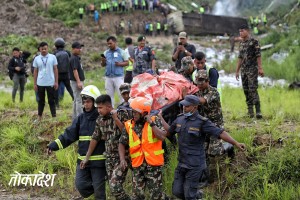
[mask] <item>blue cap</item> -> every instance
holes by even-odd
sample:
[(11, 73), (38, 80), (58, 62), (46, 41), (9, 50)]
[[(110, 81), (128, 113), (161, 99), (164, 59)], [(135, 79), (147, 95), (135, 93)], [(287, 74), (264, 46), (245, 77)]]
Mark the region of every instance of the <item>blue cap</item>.
[(184, 106), (196, 105), (200, 104), (200, 101), (198, 97), (194, 95), (186, 95), (184, 99), (185, 100), (180, 101), (180, 104)]

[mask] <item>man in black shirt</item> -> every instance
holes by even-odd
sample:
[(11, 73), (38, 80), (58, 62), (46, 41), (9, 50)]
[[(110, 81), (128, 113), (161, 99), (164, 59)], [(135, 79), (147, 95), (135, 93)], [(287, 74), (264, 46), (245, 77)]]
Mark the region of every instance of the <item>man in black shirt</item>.
[(181, 67), (181, 62), (182, 58), (186, 56), (191, 56), (194, 60), (194, 56), (196, 52), (196, 49), (194, 45), (187, 43), (187, 33), (185, 32), (180, 32), (178, 37), (180, 42), (179, 42), (177, 47), (175, 48), (173, 52), (172, 59), (175, 63), (176, 61), (175, 66), (178, 71)]
[(13, 80), (14, 84), (12, 92), (12, 99), (14, 103), (17, 91), (20, 85), (20, 102), (24, 101), (23, 100), (24, 93), (24, 89), (26, 81), (25, 72), (26, 74), (26, 68), (22, 59), (20, 56), (20, 52), (19, 48), (15, 47), (12, 52), (13, 56), (9, 62), (8, 68), (9, 72), (11, 75), (11, 80)]
[(80, 114), (83, 112), (82, 107), (82, 100), (80, 94), (83, 88), (83, 86), (85, 78), (83, 69), (81, 63), (81, 59), (79, 55), (81, 54), (81, 48), (85, 45), (83, 45), (78, 42), (74, 42), (72, 45), (72, 53), (70, 61), (70, 79), (74, 97), (73, 109), (73, 113), (72, 118), (74, 119)]

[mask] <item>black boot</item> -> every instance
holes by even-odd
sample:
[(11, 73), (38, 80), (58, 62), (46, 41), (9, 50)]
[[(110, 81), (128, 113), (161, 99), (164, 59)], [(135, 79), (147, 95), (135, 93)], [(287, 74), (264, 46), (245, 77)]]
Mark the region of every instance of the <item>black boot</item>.
[(253, 106), (252, 105), (248, 105), (248, 115), (251, 119), (252, 118), (254, 117), (254, 113)]
[(260, 106), (260, 103), (258, 103), (255, 105), (256, 111), (256, 117), (257, 119), (261, 119), (262, 117)]

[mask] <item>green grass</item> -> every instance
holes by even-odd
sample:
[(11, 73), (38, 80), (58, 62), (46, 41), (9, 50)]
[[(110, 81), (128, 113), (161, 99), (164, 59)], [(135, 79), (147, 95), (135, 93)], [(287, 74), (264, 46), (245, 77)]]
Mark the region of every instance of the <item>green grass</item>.
[[(299, 152), (300, 110), (296, 108), (299, 103), (300, 95), (299, 91), (290, 91), (285, 88), (277, 87), (272, 88), (260, 87), (259, 91), (264, 119), (262, 120), (250, 119), (246, 117), (246, 106), (245, 99), (242, 89), (225, 87), (223, 91), (223, 110), (225, 122), (225, 129), (237, 140), (247, 145), (247, 150), (243, 153), (237, 151), (237, 158), (231, 162), (227, 159), (220, 160), (217, 166), (217, 182), (205, 189), (206, 199), (299, 199), (299, 168), (300, 162), (298, 158)], [(45, 194), (51, 196), (54, 190), (57, 198), (67, 199), (76, 194), (74, 183), (77, 145), (75, 144), (48, 157), (45, 153), (45, 148), (48, 143), (56, 138), (71, 122), (72, 102), (67, 92), (57, 116), (57, 122), (49, 121), (50, 113), (47, 103), (45, 109), (45, 120), (37, 125), (31, 123), (36, 119), (37, 107), (33, 90), (31, 85), (27, 85), (23, 103), (12, 104), (10, 93), (1, 92), (0, 107), (1, 116), (0, 129), (0, 162), (3, 163), (0, 169), (0, 181), (6, 189), (16, 192), (16, 188), (8, 188), (7, 185), (10, 179), (10, 174), (16, 171), (24, 173), (37, 173), (41, 170), (45, 173), (57, 173), (53, 188), (43, 189), (37, 188), (35, 192), (40, 195)], [(177, 151), (171, 151), (169, 163), (165, 166), (163, 179), (165, 192), (171, 196), (171, 192), (174, 170), (177, 164)], [(93, 84), (100, 88), (102, 94), (105, 94), (103, 76), (104, 68), (86, 72), (88, 82), (84, 85)], [(264, 134), (270, 134), (274, 143), (280, 138), (284, 138), (282, 146), (275, 145), (257, 146), (252, 145), (254, 138)], [(125, 185), (126, 191), (131, 192), (131, 183), (129, 177)]]

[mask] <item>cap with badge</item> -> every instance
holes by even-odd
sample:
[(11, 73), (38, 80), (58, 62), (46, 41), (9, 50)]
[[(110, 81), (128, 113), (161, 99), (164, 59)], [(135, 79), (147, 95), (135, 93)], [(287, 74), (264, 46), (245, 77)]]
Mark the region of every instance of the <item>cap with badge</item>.
[(187, 56), (183, 58), (182, 57), (181, 64), (181, 71), (185, 71), (189, 69), (192, 64), (193, 67), (194, 63), (193, 65), (193, 60), (191, 56)]
[(184, 106), (188, 106), (201, 104), (200, 103), (200, 101), (198, 97), (194, 95), (186, 95), (184, 99), (185, 100), (180, 101), (180, 104)]
[(131, 88), (130, 84), (126, 83), (125, 83), (121, 84), (121, 86), (119, 88), (121, 94), (128, 92), (129, 93)]
[(207, 71), (203, 69), (199, 70), (198, 70), (195, 77), (195, 84), (200, 84), (208, 80), (209, 79), (207, 73)]
[(185, 38), (183, 39), (187, 38), (187, 33), (185, 32), (180, 32), (178, 38), (180, 39), (181, 38)]
[(142, 35), (140, 35), (137, 40), (139, 42), (143, 41), (141, 40), (146, 40), (146, 37)]
[(84, 45), (78, 42), (74, 42), (72, 45), (72, 49), (73, 48), (81, 49), (79, 48), (84, 47)]

